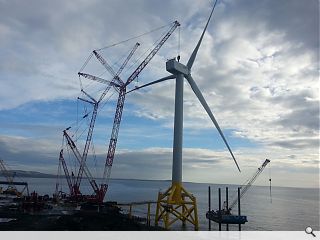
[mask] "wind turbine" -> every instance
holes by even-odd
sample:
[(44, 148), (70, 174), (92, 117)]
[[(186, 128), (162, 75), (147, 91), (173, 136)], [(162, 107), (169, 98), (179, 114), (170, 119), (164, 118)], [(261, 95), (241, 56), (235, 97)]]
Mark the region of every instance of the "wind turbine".
[(165, 228), (169, 228), (172, 224), (178, 220), (182, 221), (183, 225), (187, 221), (194, 225), (195, 230), (198, 230), (198, 222), (196, 198), (185, 189), (182, 185), (182, 155), (183, 133), (183, 88), (184, 78), (186, 79), (215, 126), (229, 151), (239, 171), (241, 171), (231, 149), (222, 131), (208, 105), (192, 76), (191, 71), (203, 38), (217, 3), (217, 0), (216, 0), (213, 6), (210, 14), (199, 40), (186, 65), (179, 62), (174, 59), (171, 59), (166, 62), (166, 70), (172, 74), (168, 76), (134, 89), (132, 91), (171, 79), (176, 79), (175, 98), (174, 130), (173, 153), (172, 178), (172, 183), (168, 190), (163, 193), (159, 192), (157, 204), (156, 215), (155, 221), (157, 226), (160, 220), (164, 220)]

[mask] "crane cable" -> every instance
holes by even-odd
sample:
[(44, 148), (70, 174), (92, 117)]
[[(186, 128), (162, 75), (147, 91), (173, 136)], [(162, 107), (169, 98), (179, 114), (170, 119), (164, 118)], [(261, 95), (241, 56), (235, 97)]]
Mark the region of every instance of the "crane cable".
[[(144, 33), (127, 39), (107, 46), (99, 49), (94, 50), (96, 51), (100, 51), (108, 48), (113, 47), (118, 45), (129, 41), (143, 36), (159, 30), (168, 26), (172, 25), (172, 23), (170, 23), (154, 29), (150, 31)], [(125, 73), (129, 71), (140, 59), (150, 51), (155, 44), (152, 46), (141, 55), (138, 59), (133, 62), (131, 66), (129, 66), (125, 72)], [(92, 51), (78, 72), (82, 72), (85, 67), (86, 67), (93, 55), (93, 53)], [(79, 79), (80, 89), (83, 89), (83, 85), (80, 77), (79, 75)], [(157, 43), (166, 33), (165, 33), (161, 35), (161, 37), (155, 42)], [(106, 72), (104, 71), (101, 75), (102, 75)], [(180, 37), (178, 38), (180, 39)], [(178, 41), (180, 42), (180, 40)]]
[(272, 190), (271, 175), (271, 167), (269, 164), (269, 180), (270, 186), (269, 184), (270, 196), (270, 201), (272, 204)]
[[(78, 129), (79, 123), (79, 116), (78, 118), (79, 114), (79, 109), (78, 111), (79, 107), (79, 100), (77, 97), (77, 115), (76, 126)], [(77, 130), (75, 133), (76, 139), (77, 137)]]
[[(59, 162), (57, 174), (56, 181), (56, 194), (60, 193), (59, 192), (59, 185), (60, 187), (60, 191), (62, 191), (62, 183), (61, 164), (62, 164), (60, 160), (60, 156), (59, 158)], [(61, 146), (61, 150), (65, 149), (64, 148), (64, 135), (62, 138)]]
[[(71, 137), (76, 136), (76, 139), (80, 139), (79, 138), (77, 135), (77, 133), (80, 129), (83, 123), (84, 119), (86, 119), (92, 111), (88, 111), (84, 104), (83, 103), (84, 109), (84, 113), (81, 120), (79, 122), (79, 98), (77, 101), (77, 117), (76, 121), (70, 124), (69, 128), (76, 126), (76, 128), (75, 133)], [(101, 109), (102, 108), (103, 108), (107, 102), (114, 94), (113, 92), (107, 99), (103, 105), (99, 110), (100, 113)], [(98, 89), (97, 92), (102, 90)]]
[[(73, 136), (79, 131), (81, 126), (84, 121), (83, 120), (87, 118), (92, 112), (92, 111), (87, 112), (86, 110), (86, 113), (80, 122), (81, 123), (76, 130), (74, 135)], [(85, 127), (83, 131), (77, 136), (76, 135), (75, 142), (77, 142), (78, 141), (89, 127), (90, 124), (87, 121), (87, 127)], [(98, 114), (100, 113), (103, 108), (114, 94), (116, 92), (113, 92), (106, 100), (99, 109), (97, 113)]]
[[(74, 172), (76, 172), (77, 167), (77, 163), (74, 157), (72, 158), (71, 159), (70, 148), (67, 144), (68, 160), (68, 162), (71, 163), (73, 163), (73, 168), (71, 170), (71, 176), (69, 176), (71, 179), (73, 186), (74, 184)], [(69, 165), (72, 166), (72, 164)]]
[[(132, 50), (131, 49), (129, 50), (122, 55), (122, 56), (118, 58), (119, 59), (115, 61), (112, 65), (112, 67), (118, 66), (119, 68), (120, 62), (121, 61), (124, 59), (126, 59), (126, 58), (130, 53)], [(129, 61), (132, 60), (131, 58)]]
[(171, 25), (173, 23), (169, 23), (169, 24), (164, 25), (160, 27), (154, 29), (139, 35), (135, 36), (132, 37), (125, 40), (121, 41), (120, 42), (109, 45), (95, 50), (96, 51), (100, 51), (111, 47), (116, 46), (118, 45), (129, 41), (143, 36), (159, 30), (166, 27)]
[[(93, 52), (91, 52), (82, 66), (79, 70), (78, 72), (82, 72), (83, 70), (87, 65), (93, 56)], [(121, 43), (122, 42), (115, 44), (113, 44), (104, 48), (98, 49), (94, 51), (99, 51), (103, 49), (108, 48), (112, 46), (115, 46)], [(111, 65), (114, 66), (120, 62), (120, 60), (124, 58), (124, 54), (123, 56), (119, 58), (116, 62)], [(83, 85), (79, 74), (79, 77), (80, 89), (83, 89)], [(107, 70), (104, 70), (99, 76), (99, 77), (103, 75)], [(127, 41), (126, 39), (125, 41), (121, 41), (123, 42)], [(166, 27), (164, 26), (160, 28)], [(160, 29), (159, 27), (158, 29)], [(156, 31), (155, 29), (154, 31)], [(145, 35), (144, 33), (143, 35)]]
[(92, 57), (93, 56), (93, 52), (92, 51), (82, 66), (78, 72), (83, 72), (81, 71), (85, 68)]
[(177, 59), (179, 63), (180, 59), (181, 56), (180, 55), (180, 46), (181, 48), (180, 43), (181, 45), (180, 38), (181, 37), (180, 30), (180, 24), (178, 27), (178, 52)]
[[(124, 73), (126, 73), (134, 67), (138, 62), (139, 61), (150, 52), (151, 52), (153, 48), (154, 50), (154, 48), (161, 40), (166, 34), (168, 32), (163, 32), (159, 38), (144, 52), (126, 69)], [(162, 27), (166, 27), (172, 25), (172, 23), (169, 24)]]
[(95, 175), (98, 176), (97, 163), (97, 161), (95, 149), (93, 140), (92, 138), (91, 145), (91, 149), (93, 157), (93, 161), (95, 169)]

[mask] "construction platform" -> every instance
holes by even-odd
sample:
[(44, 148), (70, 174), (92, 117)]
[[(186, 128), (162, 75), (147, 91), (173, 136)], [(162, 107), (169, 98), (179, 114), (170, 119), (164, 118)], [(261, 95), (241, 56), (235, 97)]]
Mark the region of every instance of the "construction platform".
[(211, 210), (213, 211), (208, 211), (206, 214), (206, 218), (217, 223), (226, 224), (244, 224), (248, 221), (246, 216), (233, 215), (229, 213), (225, 213), (224, 211), (220, 211), (222, 212)]

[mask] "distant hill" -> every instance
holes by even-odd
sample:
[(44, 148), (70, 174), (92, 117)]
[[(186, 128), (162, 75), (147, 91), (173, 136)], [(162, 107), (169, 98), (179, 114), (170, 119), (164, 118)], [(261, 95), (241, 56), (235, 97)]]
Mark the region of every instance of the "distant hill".
[(27, 177), (32, 178), (56, 178), (56, 175), (51, 174), (47, 174), (39, 172), (33, 171), (14, 170), (9, 170), (10, 173), (14, 174), (15, 177), (19, 177), (23, 178)]

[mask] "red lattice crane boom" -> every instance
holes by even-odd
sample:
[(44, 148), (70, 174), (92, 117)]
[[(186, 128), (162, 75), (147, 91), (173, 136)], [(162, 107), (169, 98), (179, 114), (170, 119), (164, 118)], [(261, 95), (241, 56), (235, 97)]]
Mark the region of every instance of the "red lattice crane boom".
[(63, 168), (67, 182), (70, 192), (71, 195), (73, 195), (73, 184), (67, 167), (65, 160), (63, 156), (63, 150), (62, 148), (59, 154), (59, 161), (61, 164)]
[[(67, 143), (70, 147), (76, 158), (80, 165), (81, 163), (83, 167), (83, 170), (93, 190), (96, 195), (96, 199), (98, 202), (102, 202), (103, 201), (103, 197), (101, 200), (101, 195), (100, 190), (95, 180), (92, 176), (86, 164), (81, 162), (82, 158), (82, 157), (79, 151), (71, 137), (68, 134), (66, 130), (65, 131), (64, 129), (63, 134), (67, 141)], [(75, 189), (73, 189), (73, 193), (76, 194), (80, 193), (80, 190), (76, 188), (78, 186), (74, 185)]]
[(140, 44), (136, 43), (134, 47), (129, 54), (117, 72), (116, 74), (112, 68), (108, 65), (106, 60), (100, 55), (95, 51), (93, 52), (97, 58), (106, 69), (113, 75), (113, 80), (109, 81), (103, 79), (92, 75), (78, 72), (78, 74), (87, 78), (93, 80), (104, 83), (108, 83), (108, 85), (97, 101), (82, 89), (81, 91), (86, 95), (88, 99), (78, 98), (83, 101), (89, 103), (93, 105), (93, 111), (89, 127), (86, 141), (82, 156), (81, 156), (74, 142), (70, 136), (64, 130), (64, 136), (66, 137), (67, 141), (80, 165), (78, 174), (75, 182), (72, 187), (71, 195), (80, 195), (80, 185), (83, 173), (84, 171), (87, 176), (92, 187), (96, 195), (98, 201), (103, 201), (103, 197), (95, 181), (92, 177), (85, 163), (87, 159), (89, 148), (92, 140), (92, 136), (95, 123), (98, 111), (99, 104), (103, 99), (106, 95), (112, 86), (118, 88), (120, 87), (119, 83), (123, 86), (123, 82), (120, 80), (119, 75), (125, 67), (132, 56)]
[(126, 87), (135, 79), (136, 79), (141, 72), (148, 64), (151, 60), (174, 31), (180, 25), (178, 21), (175, 21), (170, 29), (155, 47), (141, 63), (136, 69), (129, 77), (124, 85), (120, 87), (119, 95), (113, 124), (113, 127), (109, 144), (107, 156), (105, 165), (104, 176), (103, 174), (104, 183), (101, 184), (101, 190), (106, 192), (108, 187), (109, 177), (110, 179), (111, 170), (114, 158), (117, 141), (122, 116), (125, 99), (126, 93)]
[[(160, 41), (129, 77), (125, 83), (118, 77), (140, 44), (136, 42), (136, 44), (126, 59), (117, 72), (116, 73), (103, 57), (95, 50), (93, 53), (99, 61), (109, 72), (113, 77), (111, 81), (109, 81), (93, 75), (79, 72), (78, 74), (88, 79), (108, 84), (107, 87), (100, 97), (98, 101), (95, 100), (83, 91), (85, 95), (90, 98), (90, 100), (79, 98), (84, 101), (93, 104), (94, 108), (90, 124), (86, 143), (83, 154), (81, 155), (73, 140), (64, 129), (63, 133), (65, 138), (80, 165), (78, 176), (76, 182), (73, 186), (73, 193), (80, 193), (80, 189), (79, 189), (83, 172), (84, 172), (88, 180), (96, 195), (96, 199), (99, 203), (103, 201), (107, 189), (114, 157), (121, 120), (124, 104), (126, 92), (126, 88), (132, 81), (136, 79), (141, 72), (147, 65), (174, 31), (180, 24), (176, 21), (175, 21), (169, 31), (164, 35)], [(103, 177), (103, 182), (99, 190), (99, 188), (96, 182), (93, 178), (85, 162), (92, 137), (93, 130), (99, 102), (101, 101), (112, 86), (119, 92), (113, 127), (109, 144)]]
[(78, 190), (79, 189), (84, 169), (84, 164), (86, 161), (88, 153), (89, 148), (92, 140), (92, 136), (95, 122), (96, 120), (99, 103), (96, 100), (83, 90), (82, 91), (88, 98), (92, 100), (92, 102), (81, 98), (78, 99), (80, 99), (87, 102), (92, 104), (93, 106), (93, 111), (89, 127), (86, 141), (82, 156), (79, 170), (75, 184), (75, 186)]

